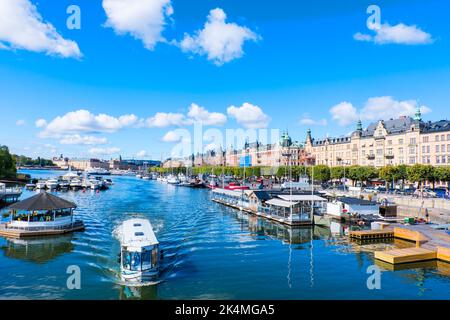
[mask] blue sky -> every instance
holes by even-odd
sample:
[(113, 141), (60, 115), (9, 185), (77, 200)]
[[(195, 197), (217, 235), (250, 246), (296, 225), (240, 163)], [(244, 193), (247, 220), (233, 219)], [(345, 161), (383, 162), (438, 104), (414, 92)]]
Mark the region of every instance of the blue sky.
[[(294, 140), (304, 140), (306, 129), (311, 128), (315, 137), (346, 134), (353, 130), (356, 119), (361, 118), (365, 126), (377, 118), (391, 117), (422, 107), (426, 121), (448, 118), (450, 67), (450, 26), (447, 19), (450, 5), (447, 1), (335, 1), (329, 0), (307, 1), (202, 0), (143, 0), (165, 2), (173, 11), (165, 17), (160, 35), (166, 41), (156, 42), (153, 48), (146, 48), (143, 40), (126, 31), (118, 32), (122, 20), (112, 25), (101, 1), (80, 0), (32, 1), (45, 23), (51, 24), (62, 38), (76, 43), (83, 57), (63, 57), (51, 48), (38, 49), (22, 42), (14, 29), (0, 21), (0, 49), (0, 77), (0, 143), (8, 145), (15, 153), (48, 157), (62, 153), (72, 157), (98, 156), (106, 159), (117, 156), (158, 158), (167, 156), (176, 143), (176, 138), (162, 140), (167, 133), (179, 128), (193, 129), (189, 122), (148, 125), (158, 112), (183, 115), (187, 120), (190, 106), (194, 103), (204, 108), (208, 116), (224, 115), (227, 120), (210, 126), (218, 129), (249, 128), (288, 129)], [(208, 58), (208, 48), (202, 46), (196, 32), (203, 29), (210, 11), (216, 8), (226, 14), (226, 23), (232, 23), (239, 29), (229, 37), (239, 37), (239, 32), (247, 35), (228, 61)], [(85, 110), (92, 116), (106, 114), (116, 119), (125, 115), (134, 115), (138, 121), (116, 126), (109, 131), (97, 126), (80, 130), (64, 123), (66, 113)], [(387, 32), (397, 32), (393, 37), (375, 38), (375, 32), (366, 28), (367, 6), (377, 4), (381, 9), (381, 21)], [(81, 8), (81, 30), (69, 30), (66, 26), (66, 8), (73, 3)], [(181, 45), (186, 33), (196, 41), (187, 49)], [(366, 41), (359, 41), (354, 37), (357, 32), (373, 37)], [(208, 43), (217, 43), (217, 32), (208, 35)], [(249, 116), (242, 107), (245, 102), (253, 107)], [(45, 119), (47, 126), (35, 127), (37, 119)], [(406, 31), (392, 28), (400, 24), (409, 27)], [(57, 125), (52, 122), (57, 116), (63, 118)], [(226, 110), (235, 105), (235, 113)]]

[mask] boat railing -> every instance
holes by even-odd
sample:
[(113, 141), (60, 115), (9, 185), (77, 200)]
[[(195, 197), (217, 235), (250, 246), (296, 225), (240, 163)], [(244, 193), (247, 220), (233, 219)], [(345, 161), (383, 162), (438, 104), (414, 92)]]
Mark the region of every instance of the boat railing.
[(27, 227), (13, 226), (8, 223), (5, 226), (6, 229), (14, 230), (29, 231), (38, 231), (59, 230), (63, 230), (72, 229), (76, 227), (79, 227), (84, 225), (82, 221), (81, 220), (77, 220), (72, 223), (64, 225), (58, 226), (51, 226), (45, 227), (47, 226), (35, 227)]

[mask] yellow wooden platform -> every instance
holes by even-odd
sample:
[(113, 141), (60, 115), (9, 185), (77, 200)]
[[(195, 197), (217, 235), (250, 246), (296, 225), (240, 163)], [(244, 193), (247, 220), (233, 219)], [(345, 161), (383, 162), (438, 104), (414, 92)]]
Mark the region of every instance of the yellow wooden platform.
[(417, 245), (422, 244), (428, 241), (429, 241), (429, 239), (419, 231), (412, 230), (405, 228), (395, 227), (394, 230), (394, 234), (395, 238), (398, 238), (410, 241), (415, 241)]
[(414, 262), (424, 261), (437, 259), (437, 253), (438, 252), (418, 247), (413, 248), (399, 249), (383, 251), (375, 251), (375, 259), (381, 260), (388, 263), (393, 264), (409, 263)]
[(450, 263), (450, 248), (446, 247), (437, 246), (437, 259)]
[(358, 231), (350, 231), (349, 235), (351, 239), (366, 240), (383, 239), (387, 239), (394, 238), (394, 231), (392, 230), (362, 230)]

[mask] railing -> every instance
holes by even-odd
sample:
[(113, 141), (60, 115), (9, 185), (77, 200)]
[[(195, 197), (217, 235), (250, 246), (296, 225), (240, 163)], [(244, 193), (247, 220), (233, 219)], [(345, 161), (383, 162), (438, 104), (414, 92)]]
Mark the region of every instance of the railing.
[(84, 225), (84, 224), (81, 220), (77, 220), (72, 223), (67, 225), (56, 226), (40, 227), (27, 227), (11, 226), (10, 224), (6, 224), (5, 227), (7, 229), (12, 230), (33, 231), (38, 231), (59, 230), (65, 230), (72, 229), (76, 227), (80, 227)]

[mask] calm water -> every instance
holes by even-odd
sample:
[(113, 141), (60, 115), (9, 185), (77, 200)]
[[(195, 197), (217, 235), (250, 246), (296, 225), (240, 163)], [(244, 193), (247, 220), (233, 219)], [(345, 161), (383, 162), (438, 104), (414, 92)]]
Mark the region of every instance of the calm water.
[[(407, 265), (403, 270), (383, 270), (381, 278), (381, 290), (368, 290), (366, 283), (368, 275), (365, 270), (374, 263), (370, 250), (373, 246), (357, 246), (349, 243), (338, 233), (343, 229), (338, 224), (333, 225), (333, 234), (329, 229), (317, 228), (291, 229), (247, 215), (211, 202), (208, 190), (198, 190), (167, 185), (156, 181), (145, 181), (130, 177), (112, 177), (115, 183), (109, 190), (98, 193), (90, 192), (65, 192), (58, 195), (78, 203), (77, 216), (85, 221), (86, 230), (73, 235), (35, 240), (9, 240), (0, 237), (0, 298), (61, 299), (125, 299), (132, 298), (155, 299), (401, 299), (450, 299), (450, 264), (434, 263), (416, 266)], [(119, 245), (112, 232), (123, 220), (136, 216), (149, 218), (165, 253), (161, 278), (162, 282), (152, 287), (128, 288), (121, 285), (118, 276), (119, 265), (117, 259)], [(81, 290), (69, 290), (66, 286), (67, 275), (66, 270), (69, 265), (78, 265), (81, 269)], [(32, 177), (48, 177), (62, 173), (43, 171), (30, 171)], [(35, 193), (26, 191), (21, 198), (28, 197)]]

